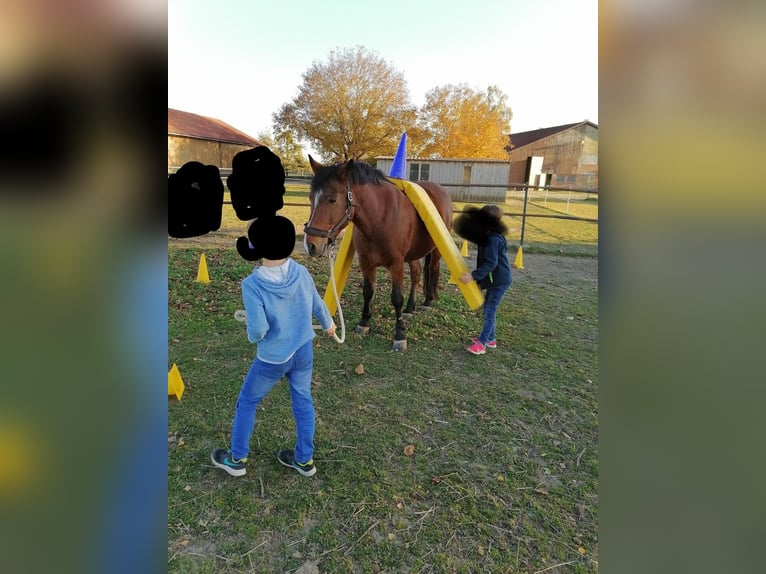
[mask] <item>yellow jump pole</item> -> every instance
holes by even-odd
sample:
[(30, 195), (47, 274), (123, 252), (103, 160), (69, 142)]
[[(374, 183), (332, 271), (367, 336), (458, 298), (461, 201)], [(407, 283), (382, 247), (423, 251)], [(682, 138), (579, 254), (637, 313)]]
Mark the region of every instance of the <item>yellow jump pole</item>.
[[(398, 187), (403, 190), (414, 205), (441, 254), (452, 276), (457, 278), (470, 271), (459, 250), (438, 211), (428, 195), (422, 187), (412, 182), (396, 178), (387, 178)], [(478, 285), (474, 280), (466, 284), (459, 281), (456, 283), (467, 303), (472, 310), (478, 309), (483, 303), (484, 299)]]
[[(341, 295), (345, 286), (352, 264), (355, 252), (353, 246), (353, 224), (349, 223), (346, 227), (332, 271), (339, 297)], [(332, 285), (332, 281), (328, 281), (324, 297), (324, 301), (331, 315), (334, 316), (337, 310), (337, 303)]]
[[(464, 240), (462, 245), (460, 251), (461, 256), (465, 259), (468, 255), (468, 241)], [(457, 280), (455, 278), (451, 273), (448, 282), (448, 284), (457, 284)]]

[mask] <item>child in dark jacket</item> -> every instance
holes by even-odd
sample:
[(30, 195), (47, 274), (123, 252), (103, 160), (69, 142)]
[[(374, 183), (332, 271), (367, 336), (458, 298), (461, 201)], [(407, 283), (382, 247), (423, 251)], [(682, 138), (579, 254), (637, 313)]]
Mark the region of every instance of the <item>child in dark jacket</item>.
[(512, 282), (511, 268), (507, 253), (507, 242), (505, 236), (507, 229), (502, 220), (503, 211), (499, 205), (489, 204), (479, 209), (469, 209), (455, 220), (455, 231), (462, 237), (478, 246), (476, 268), (470, 273), (464, 273), (459, 279), (464, 285), (474, 280), (478, 282), (481, 289), (485, 291), (483, 310), (483, 327), (479, 336), (473, 339), (468, 351), (476, 355), (484, 354), (487, 348), (493, 349), (497, 348), (495, 329), (497, 310), (505, 294)]

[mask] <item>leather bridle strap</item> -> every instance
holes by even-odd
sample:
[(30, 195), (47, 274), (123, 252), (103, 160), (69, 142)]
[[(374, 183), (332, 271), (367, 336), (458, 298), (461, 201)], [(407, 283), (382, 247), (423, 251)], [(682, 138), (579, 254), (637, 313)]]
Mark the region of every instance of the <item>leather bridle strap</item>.
[(308, 221), (304, 226), (304, 234), (327, 238), (329, 243), (332, 244), (341, 230), (353, 217), (353, 210), (356, 206), (353, 202), (353, 198), (351, 190), (350, 182), (347, 181), (347, 194), (346, 198), (347, 202), (344, 214), (340, 221), (339, 221), (328, 230), (323, 230), (312, 227), (308, 225)]

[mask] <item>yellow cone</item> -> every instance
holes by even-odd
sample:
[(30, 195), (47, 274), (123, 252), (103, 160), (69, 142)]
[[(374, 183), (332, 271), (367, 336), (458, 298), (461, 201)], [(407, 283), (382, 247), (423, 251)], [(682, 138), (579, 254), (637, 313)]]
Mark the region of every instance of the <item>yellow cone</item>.
[(196, 282), (209, 283), (210, 281), (206, 260), (204, 252), (201, 256), (197, 275)]
[(514, 268), (523, 269), (524, 269), (523, 262), (523, 250), (522, 246), (519, 246), (516, 255), (513, 265)]
[(184, 384), (181, 377), (180, 372), (176, 364), (174, 363), (168, 375), (168, 396), (175, 396), (177, 400), (180, 400), (185, 388)]

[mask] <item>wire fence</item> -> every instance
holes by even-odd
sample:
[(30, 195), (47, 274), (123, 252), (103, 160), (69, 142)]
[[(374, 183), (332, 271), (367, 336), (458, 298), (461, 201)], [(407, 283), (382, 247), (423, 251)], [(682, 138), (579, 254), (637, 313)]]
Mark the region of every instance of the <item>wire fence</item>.
[[(470, 184), (470, 187), (485, 188), (506, 188), (505, 200), (517, 198), (524, 201), (525, 206), (530, 201), (542, 201), (542, 206), (547, 207), (549, 199), (560, 201), (563, 196), (555, 194), (559, 192), (566, 192), (566, 206), (567, 212), (572, 201), (589, 201), (592, 195), (598, 197), (598, 188), (585, 188), (550, 186), (534, 186), (524, 183), (511, 183), (509, 184)], [(504, 211), (504, 215), (511, 217), (534, 217), (571, 220), (598, 223), (598, 218), (587, 217), (567, 214), (529, 214), (525, 210), (521, 212)], [(285, 184), (310, 186), (310, 181), (305, 178), (286, 178)], [(310, 208), (310, 204), (306, 202), (284, 202), (285, 206), (303, 207)], [(453, 203), (466, 204), (485, 204), (487, 201), (466, 201), (460, 200)], [(448, 188), (453, 187), (467, 187), (463, 184), (457, 184), (441, 183), (442, 187)], [(578, 194), (585, 195), (585, 198), (572, 197), (572, 194)], [(456, 209), (453, 213), (463, 213), (465, 209)], [(230, 200), (225, 202), (227, 204), (231, 204)]]

